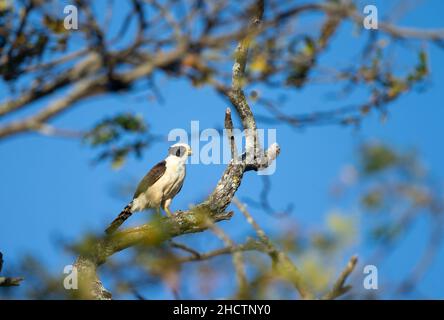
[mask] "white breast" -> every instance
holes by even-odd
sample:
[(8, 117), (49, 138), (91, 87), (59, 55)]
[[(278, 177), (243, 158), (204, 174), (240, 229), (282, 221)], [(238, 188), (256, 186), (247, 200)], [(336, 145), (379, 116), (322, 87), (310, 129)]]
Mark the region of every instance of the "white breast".
[(138, 198), (133, 200), (133, 210), (138, 211), (150, 208), (158, 208), (163, 201), (173, 198), (180, 190), (183, 184), (186, 172), (184, 160), (174, 156), (170, 156), (165, 159), (166, 163), (166, 169), (164, 173), (146, 192), (141, 194)]
[(166, 172), (162, 178), (164, 178), (163, 185), (163, 200), (171, 199), (178, 193), (182, 186), (185, 177), (186, 171), (185, 162), (183, 159), (175, 157), (168, 157), (166, 160)]

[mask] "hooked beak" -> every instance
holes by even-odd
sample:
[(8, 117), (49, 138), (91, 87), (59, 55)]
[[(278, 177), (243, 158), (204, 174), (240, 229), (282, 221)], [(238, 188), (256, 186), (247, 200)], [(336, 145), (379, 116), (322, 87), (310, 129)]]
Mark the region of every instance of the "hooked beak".
[(192, 149), (189, 149), (188, 152), (188, 156), (191, 156), (192, 154)]

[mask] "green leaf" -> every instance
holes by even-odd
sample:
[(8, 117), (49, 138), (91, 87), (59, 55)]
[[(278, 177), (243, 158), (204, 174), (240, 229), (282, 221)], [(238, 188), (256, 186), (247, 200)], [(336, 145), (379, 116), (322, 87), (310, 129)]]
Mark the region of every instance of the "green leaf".
[(387, 147), (381, 144), (371, 145), (364, 146), (362, 153), (361, 158), (363, 169), (365, 173), (370, 174), (378, 172), (384, 170), (397, 164), (399, 160), (397, 154)]

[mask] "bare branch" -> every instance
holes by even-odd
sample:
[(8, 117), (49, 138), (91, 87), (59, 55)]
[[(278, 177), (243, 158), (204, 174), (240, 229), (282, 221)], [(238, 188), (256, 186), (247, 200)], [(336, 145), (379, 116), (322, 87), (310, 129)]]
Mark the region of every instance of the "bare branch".
[[(19, 286), (20, 284), (24, 279), (23, 277), (0, 277), (0, 287), (6, 287), (15, 286)], [(3, 257), (3, 255), (0, 251), (0, 273), (2, 270), (4, 262)]]
[[(88, 78), (78, 81), (75, 87), (67, 95), (56, 100), (34, 115), (26, 118), (8, 123), (0, 127), (0, 138), (4, 138), (19, 133), (31, 131), (39, 131), (44, 123), (52, 119), (73, 106), (78, 101), (109, 91), (108, 75), (103, 75), (97, 78)], [(148, 58), (146, 62), (135, 68), (119, 75), (115, 74), (125, 86), (129, 86), (135, 81), (150, 74), (154, 69), (168, 64), (178, 59), (185, 51), (186, 47), (181, 47), (168, 53), (164, 53), (152, 58)], [(23, 98), (27, 101), (15, 102), (9, 102), (5, 104), (5, 113), (16, 109), (35, 99), (34, 95), (27, 98)], [(78, 77), (83, 77), (83, 68), (75, 68), (72, 72), (79, 72)]]
[(199, 253), (196, 255), (193, 254), (189, 256), (179, 258), (175, 261), (179, 263), (184, 263), (188, 262), (208, 260), (212, 258), (217, 257), (222, 255), (233, 254), (234, 252), (257, 251), (266, 253), (267, 252), (265, 248), (263, 243), (250, 239), (246, 243), (237, 245), (224, 247), (219, 249), (217, 249), (204, 253)]
[(314, 299), (314, 294), (309, 289), (304, 280), (302, 275), (297, 268), (286, 254), (275, 247), (262, 229), (253, 218), (246, 208), (246, 206), (240, 202), (237, 198), (233, 198), (233, 202), (245, 217), (248, 223), (250, 223), (256, 232), (259, 238), (265, 245), (268, 253), (273, 262), (273, 267), (280, 276), (292, 283), (303, 299)]
[(234, 134), (233, 133), (233, 124), (231, 116), (231, 109), (227, 107), (225, 117), (225, 127), (228, 139), (230, 144), (231, 156), (232, 159), (237, 160), (238, 158), (237, 152), (237, 148)]
[[(243, 257), (241, 251), (233, 251), (233, 264), (235, 268), (239, 286), (238, 297), (241, 298), (248, 298), (248, 284), (246, 275), (245, 270), (245, 265)], [(206, 222), (215, 235), (220, 239), (229, 247), (234, 248), (236, 245), (224, 231), (213, 223), (213, 222), (210, 218), (206, 218)]]
[(340, 275), (336, 282), (334, 283), (333, 287), (330, 292), (329, 292), (322, 298), (326, 300), (330, 300), (335, 299), (348, 292), (351, 288), (351, 286), (344, 286), (345, 283), (350, 274), (352, 273), (356, 265), (358, 260), (357, 256), (352, 256), (347, 265)]
[(25, 279), (21, 277), (0, 277), (0, 287), (18, 286), (20, 285), (21, 281), (22, 281)]
[(183, 244), (177, 242), (171, 241), (170, 243), (171, 247), (175, 248), (180, 249), (191, 254), (193, 258), (197, 258), (196, 259), (200, 258), (201, 254), (197, 251)]

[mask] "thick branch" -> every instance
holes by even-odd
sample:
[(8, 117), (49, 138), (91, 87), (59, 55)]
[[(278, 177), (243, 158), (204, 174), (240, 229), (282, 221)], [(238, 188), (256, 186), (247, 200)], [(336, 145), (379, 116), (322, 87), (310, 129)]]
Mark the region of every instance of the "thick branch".
[[(106, 238), (97, 240), (90, 250), (80, 255), (75, 264), (79, 275), (79, 284), (82, 298), (107, 299), (111, 298), (111, 294), (105, 290), (96, 273), (97, 268), (104, 263), (108, 257), (127, 248), (139, 245), (143, 245), (147, 246), (156, 245), (180, 235), (199, 232), (206, 230), (209, 226), (205, 221), (210, 213), (203, 204), (189, 211), (181, 212), (176, 213), (173, 218), (164, 217), (156, 221), (140, 226), (117, 232), (111, 236)], [(228, 213), (212, 214), (211, 217), (214, 222), (231, 219), (233, 212), (226, 212)]]

